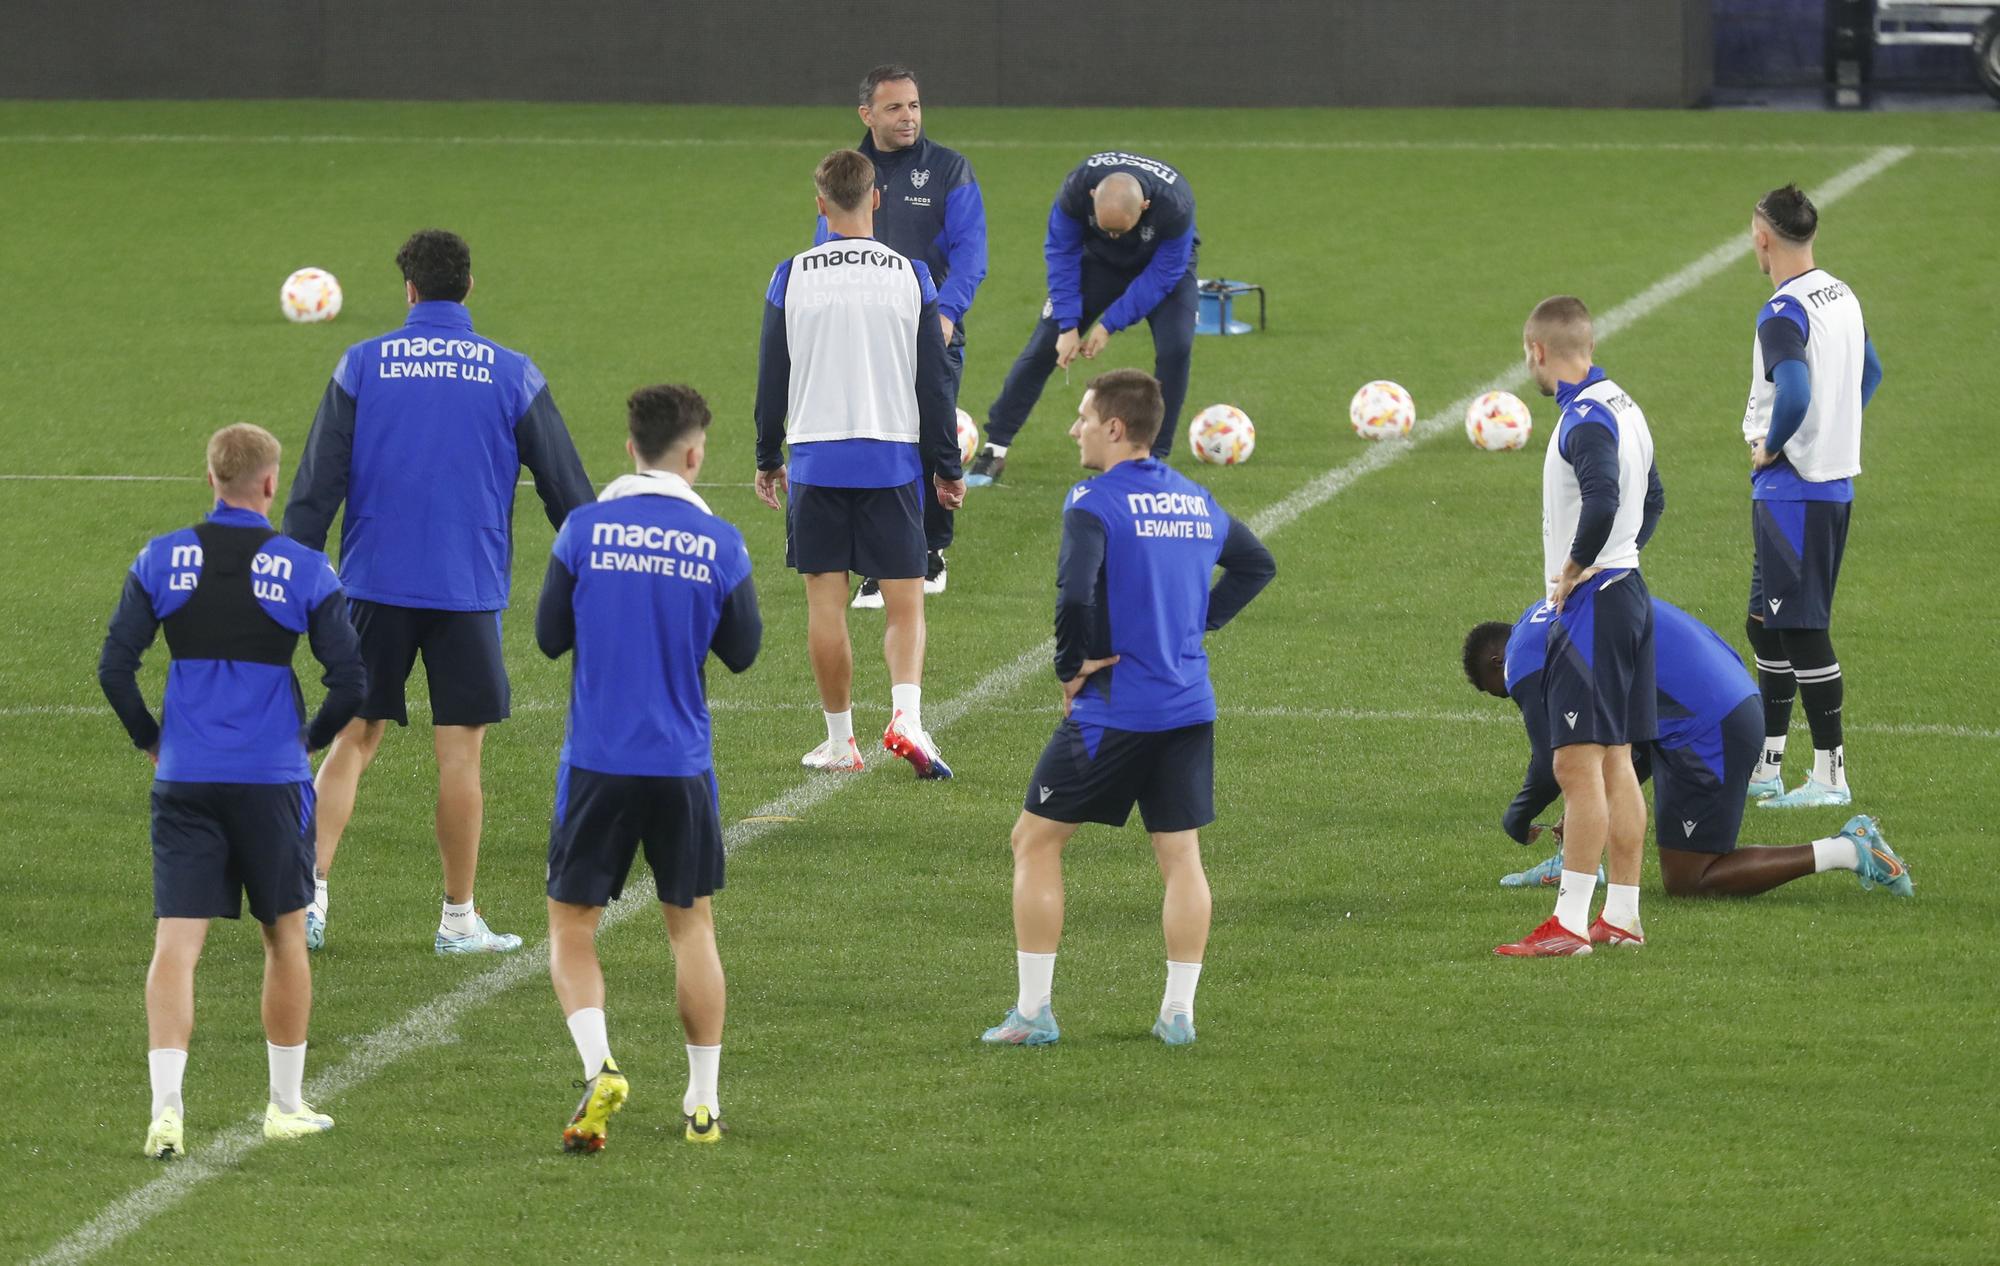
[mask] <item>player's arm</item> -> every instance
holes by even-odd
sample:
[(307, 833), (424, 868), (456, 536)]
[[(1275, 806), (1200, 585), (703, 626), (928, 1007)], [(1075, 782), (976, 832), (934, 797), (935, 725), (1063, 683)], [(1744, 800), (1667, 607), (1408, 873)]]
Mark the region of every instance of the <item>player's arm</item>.
[(316, 713), (307, 727), (305, 740), (308, 751), (324, 749), (357, 714), (365, 701), (366, 669), (344, 595), (329, 566), (325, 575), (330, 585), (309, 613), (307, 630), (310, 649), (324, 670), (322, 680), (326, 693)]
[(1519, 707), (1530, 744), (1530, 759), (1521, 788), (1503, 814), (1502, 827), (1509, 837), (1522, 844), (1531, 842), (1531, 828), (1535, 819), (1561, 795), (1561, 789), (1553, 770), (1553, 749), (1550, 745), (1545, 701), (1540, 688), (1541, 672), (1530, 674), (1515, 686), (1512, 696)]
[(1861, 390), (1862, 402), (1864, 409), (1868, 406), (1882, 380), (1884, 371), (1878, 350), (1871, 339), (1865, 339)]
[(595, 499), (595, 491), (587, 476), (572, 438), (540, 371), (530, 361), (525, 368), (525, 387), (531, 395), (530, 403), (515, 425), (516, 444), (522, 465), (529, 469), (551, 525), (560, 528), (570, 511)]
[(351, 352), (342, 357), (324, 393), (291, 484), (281, 529), (285, 534), (315, 550), (323, 550), (336, 512), (348, 493), (356, 412), (355, 378)]
[(1193, 255), (1195, 231), (1191, 224), (1184, 232), (1161, 242), (1145, 269), (1128, 286), (1122, 295), (1108, 307), (1098, 321), (1108, 333), (1116, 333), (1140, 322), (1155, 310), (1187, 273)]
[(573, 600), (576, 579), (564, 562), (559, 549), (551, 555), (536, 608), (535, 633), (538, 647), (548, 658), (555, 659), (573, 648), (575, 643), (575, 624)]
[(1251, 529), (1239, 519), (1232, 518), (1217, 562), (1223, 573), (1210, 591), (1206, 624), (1206, 631), (1217, 631), (1232, 619), (1270, 583), (1277, 573), (1275, 559)]
[(1069, 187), (1067, 183), (1051, 207), (1044, 249), (1050, 314), (1060, 331), (1074, 331), (1080, 326), (1082, 315), (1082, 266), (1085, 229), (1085, 221), (1064, 208)]
[(742, 673), (752, 665), (761, 647), (763, 624), (752, 577), (746, 574), (725, 598), (715, 631), (709, 647), (732, 673)]
[(98, 672), (100, 686), (136, 748), (152, 753), (159, 743), (160, 730), (135, 679), (145, 651), (151, 646), (160, 624), (136, 564), (128, 575), (118, 604), (111, 617), (101, 651)]
[(1643, 549), (1655, 531), (1664, 512), (1666, 500), (1656, 461), (1649, 467), (1647, 492), (1643, 505), (1642, 519), (1635, 542), (1639, 548)]
[(1812, 385), (1805, 355), (1809, 326), (1802, 305), (1793, 296), (1780, 295), (1759, 311), (1757, 335), (1768, 381), (1775, 385), (1769, 428), (1763, 442), (1763, 453), (1774, 459), (1802, 423), (1812, 399)]
[(941, 328), (938, 296), (924, 263), (912, 260), (912, 269), (920, 288), (922, 304), (917, 324), (915, 391), (918, 406), (920, 444), (926, 469), (947, 483), (963, 478), (956, 428), (956, 411), (952, 396), (948, 355)]
[(1620, 504), (1618, 441), (1609, 425), (1587, 414), (1559, 438), (1562, 456), (1572, 464), (1579, 484), (1581, 504), (1578, 524), (1568, 556), (1577, 569), (1590, 568), (1609, 538)]
[(1091, 654), (1100, 624), (1099, 615), (1107, 538), (1103, 521), (1086, 510), (1070, 508), (1064, 514), (1057, 573), (1054, 665), (1057, 678), (1065, 683), (1076, 677)]
[(754, 407), (756, 431), (756, 466), (759, 471), (776, 471), (784, 465), (784, 429), (790, 386), (790, 363), (784, 307), (791, 264), (789, 260), (778, 266), (768, 289), (764, 306), (759, 351), (758, 383)]
[(968, 167), (965, 182), (950, 191), (945, 200), (943, 232), (948, 274), (938, 298), (939, 313), (957, 328), (972, 305), (977, 289), (988, 273), (988, 240), (985, 210), (979, 185)]

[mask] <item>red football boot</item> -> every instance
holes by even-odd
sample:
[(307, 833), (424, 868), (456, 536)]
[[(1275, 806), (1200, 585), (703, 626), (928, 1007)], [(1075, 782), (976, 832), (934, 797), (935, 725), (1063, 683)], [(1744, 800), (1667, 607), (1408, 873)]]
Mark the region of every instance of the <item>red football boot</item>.
[(1636, 929), (1629, 931), (1609, 923), (1600, 915), (1589, 927), (1588, 934), (1591, 943), (1614, 946), (1642, 947), (1645, 942), (1642, 929)]
[(1587, 955), (1592, 952), (1591, 941), (1568, 931), (1553, 915), (1520, 941), (1496, 946), (1494, 953), (1503, 956), (1530, 957), (1567, 956)]

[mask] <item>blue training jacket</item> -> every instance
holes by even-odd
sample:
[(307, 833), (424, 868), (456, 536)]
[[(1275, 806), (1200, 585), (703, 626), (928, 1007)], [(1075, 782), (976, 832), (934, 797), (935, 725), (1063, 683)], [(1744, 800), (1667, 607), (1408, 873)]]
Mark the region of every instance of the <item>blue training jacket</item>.
[[(1082, 267), (1086, 253), (1111, 272), (1131, 279), (1126, 291), (1098, 319), (1113, 334), (1145, 319), (1194, 268), (1199, 239), (1195, 222), (1195, 200), (1185, 177), (1169, 164), (1123, 151), (1092, 155), (1066, 177), (1051, 207), (1045, 244), (1048, 286), (1048, 313), (1062, 329), (1076, 328), (1082, 317)], [(1127, 174), (1137, 179), (1149, 204), (1132, 231), (1113, 238), (1097, 226), (1091, 193), (1108, 175)]]
[(509, 604), (514, 496), (520, 468), (528, 468), (551, 523), (559, 527), (568, 512), (595, 495), (543, 376), (528, 357), (475, 334), (467, 307), (457, 302), (429, 301), (413, 304), (405, 327), (351, 346), (338, 363), (312, 426), (283, 517), (285, 533), (314, 548), (324, 548), (335, 513), (345, 501), (339, 573), (349, 597), (405, 607), (476, 611), (500, 610)]

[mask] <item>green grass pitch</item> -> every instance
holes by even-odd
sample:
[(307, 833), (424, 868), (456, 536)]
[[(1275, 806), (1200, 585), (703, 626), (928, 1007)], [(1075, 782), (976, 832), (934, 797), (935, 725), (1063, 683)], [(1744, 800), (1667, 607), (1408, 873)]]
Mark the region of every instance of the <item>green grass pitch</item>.
[[(1156, 878), (1141, 829), (1086, 831), (1072, 847), (1056, 1049), (988, 1052), (974, 1041), (1013, 993), (1007, 832), (1058, 697), (1044, 672), (978, 698), (938, 735), (960, 778), (930, 786), (883, 767), (746, 839), (717, 910), (732, 995), (721, 1091), (735, 1134), (716, 1151), (678, 1141), (682, 1061), (665, 938), (650, 911), (604, 936), (613, 1044), (635, 1087), (599, 1158), (560, 1153), (576, 1060), (542, 972), (433, 958), (432, 768), (422, 727), (391, 734), (343, 848), (307, 1075), (344, 1077), (330, 1137), (218, 1159), (264, 1095), (254, 934), (219, 924), (199, 977), (185, 1190), (168, 1202), (138, 1152), (147, 1116), (141, 984), (151, 945), (145, 766), (102, 703), (93, 676), (103, 623), (138, 544), (205, 511), (200, 445), (222, 422), (263, 422), (296, 454), (339, 350), (400, 320), (394, 249), (417, 226), (448, 225), (474, 244), (478, 328), (538, 359), (598, 482), (621, 471), (622, 399), (645, 382), (692, 381), (714, 405), (707, 494), (748, 535), (769, 622), (764, 658), (745, 677), (711, 674), (725, 817), (736, 821), (799, 787), (798, 755), (819, 737), (798, 582), (782, 570), (781, 523), (749, 491), (757, 302), (772, 265), (809, 240), (811, 164), (859, 134), (851, 112), (493, 106), (0, 104), (0, 977), (0, 1255), (112, 1261), (715, 1261), (1972, 1262), (2000, 1253), (1996, 965), (1994, 594), (2000, 127), (1989, 117), (1513, 112), (1059, 112), (954, 110), (941, 100), (928, 123), (977, 165), (991, 220), (992, 272), (971, 314), (963, 406), (981, 417), (1040, 308), (1045, 210), (1061, 175), (1093, 148), (1129, 147), (1177, 162), (1199, 196), (1202, 270), (1270, 287), (1269, 330), (1197, 345), (1190, 407), (1233, 401), (1259, 425), (1255, 460), (1201, 476), (1233, 512), (1252, 517), (1365, 451), (1343, 414), (1361, 381), (1395, 377), (1430, 417), (1511, 365), (1527, 308), (1565, 290), (1606, 312), (1744, 233), (1753, 198), (1788, 178), (1819, 186), (1890, 146), (1909, 148), (1826, 211), (1819, 256), (1862, 296), (1887, 374), (1872, 412), (1837, 626), (1856, 796), (1912, 861), (1918, 896), (1902, 903), (1828, 874), (1740, 903), (1669, 902), (1648, 859), (1645, 951), (1556, 964), (1499, 961), (1489, 951), (1547, 915), (1547, 897), (1499, 890), (1496, 876), (1535, 860), (1496, 829), (1526, 750), (1511, 709), (1464, 684), (1457, 647), (1472, 622), (1514, 615), (1539, 584), (1539, 461), (1553, 413), (1538, 397), (1530, 452), (1483, 455), (1452, 430), (1359, 478), (1269, 535), (1281, 576), (1210, 648), (1220, 697), (1217, 824), (1204, 836), (1217, 907), (1193, 1050), (1167, 1051), (1145, 1035), (1162, 982)], [(1748, 562), (1741, 416), (1753, 311), (1769, 289), (1745, 256), (1605, 340), (1599, 358), (1649, 412), (1670, 507), (1645, 563), (1650, 585), (1739, 643)], [(1065, 428), (1084, 376), (1056, 376), (998, 488), (973, 494), (930, 625), (928, 708), (942, 709), (1047, 637), (1060, 495), (1077, 474)], [(551, 531), (524, 489), (508, 642), (517, 716), (489, 737), (482, 902), (494, 926), (542, 940), (542, 865), (568, 671), (534, 653), (528, 622)], [(340, 276), (347, 310), (328, 327), (288, 327), (275, 310), (279, 280), (310, 263)], [(858, 729), (887, 719), (875, 614), (856, 612)], [(1747, 843), (1798, 842), (1836, 830), (1845, 812), (1749, 815)], [(1151, 366), (1143, 330), (1113, 339), (1109, 364)], [(110, 1208), (108, 1241), (66, 1239)], [(27, 476), (178, 476), (162, 483)]]

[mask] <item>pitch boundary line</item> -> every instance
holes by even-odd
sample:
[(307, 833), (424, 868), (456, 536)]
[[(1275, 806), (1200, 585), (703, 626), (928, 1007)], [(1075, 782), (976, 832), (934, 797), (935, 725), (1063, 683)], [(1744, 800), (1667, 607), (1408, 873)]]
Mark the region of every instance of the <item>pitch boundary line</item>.
[[(345, 1060), (316, 1075), (307, 1089), (308, 1098), (330, 1103), (405, 1056), (448, 1039), (463, 1015), (546, 967), (547, 949), (544, 940), (359, 1040)], [(263, 1142), (260, 1125), (245, 1124), (211, 1142), (200, 1159), (190, 1158), (119, 1199), (33, 1260), (30, 1266), (55, 1266), (88, 1260), (180, 1202), (198, 1184), (226, 1172)], [(1455, 426), (1475, 392), (1425, 419), (1407, 440), (1371, 446), (1370, 451), (1332, 470), (1252, 517), (1251, 524), (1260, 535), (1269, 536), (1331, 499), (1363, 476), (1400, 460), (1416, 447)], [(1741, 233), (1598, 318), (1600, 342), (1688, 292), (1748, 251)], [(1049, 637), (984, 675), (972, 687), (932, 710), (932, 729), (946, 729), (973, 709), (1005, 697), (1048, 664), (1054, 645)], [(752, 817), (798, 816), (863, 779), (817, 774), (759, 808)], [(1884, 147), (1814, 190), (1819, 204), (1828, 205), (1915, 152), (1909, 147)], [(725, 851), (731, 854), (781, 823), (737, 822), (725, 831)], [(606, 910), (603, 927), (608, 930), (651, 904), (633, 891)], [(1517, 363), (1495, 376), (1495, 383), (1522, 381), (1526, 371)], [(870, 768), (885, 763), (877, 752)]]

